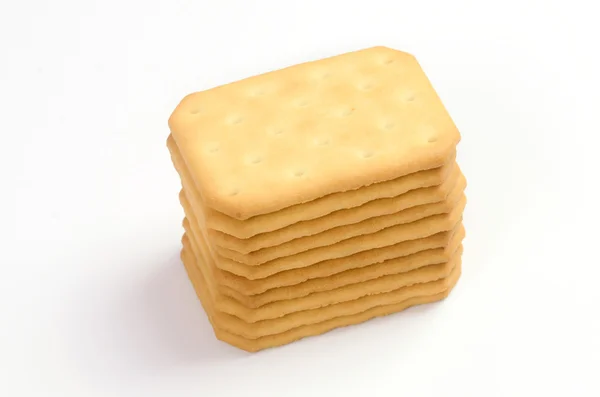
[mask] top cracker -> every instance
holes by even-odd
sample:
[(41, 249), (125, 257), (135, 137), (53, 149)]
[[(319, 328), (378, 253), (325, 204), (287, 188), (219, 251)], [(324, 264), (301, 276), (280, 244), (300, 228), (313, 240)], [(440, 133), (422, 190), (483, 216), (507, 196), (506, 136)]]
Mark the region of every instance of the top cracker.
[(297, 65), (188, 95), (179, 104), (169, 119), (171, 133), (202, 197), (205, 205), (238, 219), (245, 219), (316, 199), (331, 193), (356, 189), (422, 170), (440, 167), (447, 159), (461, 138), (459, 132), (417, 61), (412, 55), (384, 47), (375, 47)]

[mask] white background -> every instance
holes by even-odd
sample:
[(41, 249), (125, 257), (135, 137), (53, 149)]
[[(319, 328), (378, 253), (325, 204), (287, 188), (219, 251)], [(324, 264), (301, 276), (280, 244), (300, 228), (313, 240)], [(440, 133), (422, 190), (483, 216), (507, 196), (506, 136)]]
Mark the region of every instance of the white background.
[[(600, 395), (600, 288), (598, 171), (600, 90), (598, 49), (600, 33), (591, 1), (300, 1), (296, 2), (208, 1), (29, 1), (0, 4), (0, 217), (0, 395), (79, 396), (299, 396), (322, 395), (367, 396), (473, 396)], [(167, 117), (185, 94), (280, 67), (374, 45), (386, 45), (416, 54), (463, 134), (458, 159), (469, 181), (463, 277), (448, 300), (253, 355), (216, 341), (179, 261), (182, 212), (177, 199), (179, 183), (166, 150)]]

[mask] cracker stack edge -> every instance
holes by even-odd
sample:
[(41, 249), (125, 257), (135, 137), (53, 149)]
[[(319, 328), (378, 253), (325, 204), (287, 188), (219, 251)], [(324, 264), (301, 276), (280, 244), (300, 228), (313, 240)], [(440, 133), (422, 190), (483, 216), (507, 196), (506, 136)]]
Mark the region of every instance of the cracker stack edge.
[(293, 341), (445, 298), (460, 278), (466, 180), (455, 160), (460, 133), (413, 55), (384, 47), (375, 47), (301, 64), (185, 96), (169, 119), (168, 149), (183, 186), (179, 198), (185, 212), (182, 260), (217, 338), (250, 352), (289, 343)]

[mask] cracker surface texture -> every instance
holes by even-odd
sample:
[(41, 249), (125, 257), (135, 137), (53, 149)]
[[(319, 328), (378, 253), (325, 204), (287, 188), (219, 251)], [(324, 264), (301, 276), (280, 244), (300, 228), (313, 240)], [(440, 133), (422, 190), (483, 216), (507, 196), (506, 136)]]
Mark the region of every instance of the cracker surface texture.
[(384, 47), (375, 47), (315, 61), (304, 63), (188, 95), (178, 105), (169, 119), (170, 130), (191, 175), (207, 206), (236, 219), (246, 219), (339, 192), (348, 191), (442, 165), (460, 140), (460, 134), (417, 60), (410, 54)]

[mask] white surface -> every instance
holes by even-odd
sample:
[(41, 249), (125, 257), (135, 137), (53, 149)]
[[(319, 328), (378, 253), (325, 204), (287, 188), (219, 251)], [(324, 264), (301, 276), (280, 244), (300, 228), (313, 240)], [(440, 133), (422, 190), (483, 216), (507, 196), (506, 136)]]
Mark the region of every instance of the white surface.
[[(598, 25), (588, 1), (467, 1), (353, 2), (301, 1), (289, 4), (219, 1), (45, 1), (3, 2), (0, 7), (1, 203), (0, 395), (119, 396), (304, 396), (315, 395), (374, 396), (469, 396), (600, 395), (600, 325), (598, 177), (599, 94)], [(179, 100), (189, 92), (294, 63), (379, 44), (416, 53), (463, 134), (458, 157), (469, 182), (463, 277), (449, 300), (254, 355), (246, 354), (215, 340), (178, 258), (182, 214), (177, 199), (179, 184), (165, 146), (167, 118)]]

